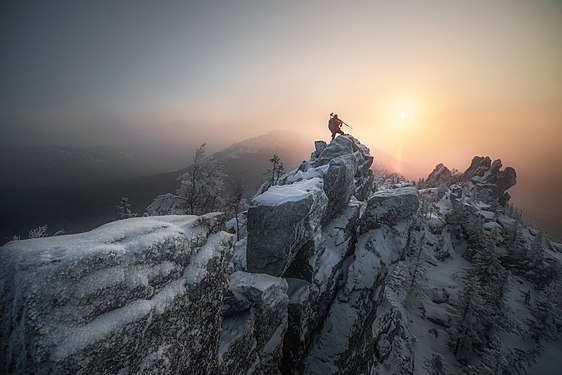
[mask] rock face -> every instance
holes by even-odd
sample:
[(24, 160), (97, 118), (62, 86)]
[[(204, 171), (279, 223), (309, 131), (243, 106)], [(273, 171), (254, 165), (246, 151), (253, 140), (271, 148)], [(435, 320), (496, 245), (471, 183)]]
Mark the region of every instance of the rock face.
[[(2, 313), (0, 360), (2, 373), (73, 374), (138, 373), (183, 373), (187, 367), (194, 373), (216, 373), (218, 369), (218, 346), (221, 318), (216, 312), (221, 309), (228, 278), (225, 269), (234, 237), (220, 230), (225, 222), (222, 213), (203, 216), (172, 216), (128, 219), (108, 224), (83, 234), (11, 242), (0, 250), (0, 297)], [(191, 350), (184, 350), (187, 342)]]
[(438, 164), (421, 185), (419, 188), (429, 188), (438, 187), (444, 184), (450, 184), (451, 182), (452, 172), (444, 165), (442, 163)]
[(416, 187), (404, 187), (390, 190), (384, 190), (373, 194), (368, 200), (366, 212), (363, 218), (362, 225), (362, 232), (385, 225), (392, 226), (412, 216), (417, 210), (419, 206), (419, 201)]
[(270, 187), (266, 190), (262, 187), (259, 195), (253, 199), (248, 210), (247, 265), (248, 271), (265, 273), (275, 276), (282, 276), (301, 248), (310, 241), (319, 232), (321, 224), (328, 222), (346, 206), (352, 197), (359, 191), (360, 199), (364, 199), (372, 184), (373, 176), (369, 168), (373, 160), (367, 148), (350, 136), (342, 136), (336, 138), (328, 147), (317, 141), (316, 150), (311, 160), (302, 164), (299, 169), (284, 176), (278, 185)]
[[(370, 169), (373, 159), (367, 148), (350, 136), (339, 136), (328, 145), (317, 141), (311, 159), (281, 178), (278, 186), (264, 186), (252, 202), (248, 211), (247, 272), (263, 272), (286, 279), (288, 286), (288, 325), (283, 340), (283, 355), (278, 365), (283, 374), (299, 373), (312, 374), (360, 373), (377, 361), (370, 347), (378, 341), (371, 328), (383, 294), (385, 277), (401, 256), (405, 245), (403, 239), (411, 218), (418, 208), (417, 190), (412, 187), (377, 193), (367, 199), (372, 192), (373, 175)], [(248, 306), (247, 298), (240, 296), (238, 304)], [(238, 331), (246, 332), (245, 326)]]
[(268, 275), (248, 273), (239, 271), (231, 275), (223, 309), (224, 320), (222, 326), (219, 351), (220, 361), (220, 374), (232, 374), (245, 373), (250, 369), (257, 374), (277, 374), (279, 362), (281, 358), (284, 338), (288, 324), (287, 309), (288, 299), (287, 292), (288, 288), (286, 280)]
[(377, 311), (382, 301), (385, 287), (384, 280), (392, 266), (397, 263), (406, 245), (404, 231), (408, 226), (393, 228), (385, 226), (370, 231), (359, 238), (355, 252), (347, 271), (345, 284), (337, 293), (336, 298), (330, 307), (329, 312), (325, 320), (321, 331), (314, 339), (313, 343), (304, 360), (304, 374), (358, 374), (367, 373), (377, 362), (373, 348), (377, 346), (380, 337), (374, 335), (375, 329), (374, 323), (377, 316)]
[(510, 167), (506, 167), (503, 171), (501, 170), (502, 164), (500, 159), (495, 160), (492, 164), (490, 157), (483, 157), (475, 156), (472, 161), (470, 167), (462, 174), (462, 179), (466, 181), (470, 181), (489, 190), (493, 197), (497, 199), (502, 204), (508, 203), (510, 196), (506, 191), (507, 190), (516, 184), (516, 173), (514, 169)]
[(317, 231), (322, 220), (327, 202), (327, 198), (323, 188), (323, 181), (319, 178), (300, 181), (288, 186), (274, 186), (253, 200), (248, 211), (247, 266), (249, 271), (265, 273), (275, 276), (281, 276), (294, 258), (297, 252)]

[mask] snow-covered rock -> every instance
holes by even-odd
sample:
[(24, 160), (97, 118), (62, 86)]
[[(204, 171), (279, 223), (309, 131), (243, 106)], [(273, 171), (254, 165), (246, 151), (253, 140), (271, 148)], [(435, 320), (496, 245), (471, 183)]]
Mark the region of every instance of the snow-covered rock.
[[(452, 176), (441, 164), (428, 180), (439, 187), (417, 190), (415, 186), (378, 176), (379, 191), (373, 192), (372, 158), (368, 149), (351, 136), (339, 136), (329, 144), (318, 140), (310, 159), (280, 178), (276, 185), (263, 184), (237, 228), (232, 220), (227, 227), (239, 240), (232, 246), (234, 236), (223, 232), (223, 215), (149, 217), (112, 223), (85, 234), (13, 243), (0, 250), (0, 307), (2, 311), (0, 372), (77, 373), (300, 374), (371, 374), (478, 373), (494, 360), (505, 373), (523, 373), (532, 361), (559, 348), (560, 268), (562, 245), (553, 243), (543, 232), (525, 226), (514, 208), (503, 205), (507, 190), (515, 181), (515, 172), (488, 158), (476, 158), (463, 176)], [(557, 374), (556, 355), (553, 364), (534, 368), (538, 374)], [(463, 352), (453, 353), (452, 342)]]
[(319, 177), (308, 180), (303, 180), (290, 185), (274, 186), (262, 194), (253, 199), (247, 213), (248, 230), (246, 258), (248, 272), (265, 273), (275, 276), (280, 276), (287, 269), (301, 247), (312, 238), (314, 234), (320, 227), (327, 204), (327, 198), (323, 188), (323, 182)]
[(289, 326), (284, 345), (283, 370), (288, 373), (292, 369), (300, 367), (305, 352), (311, 341), (312, 337), (318, 330), (331, 305), (346, 270), (346, 261), (348, 262), (356, 241), (356, 233), (362, 204), (357, 201), (352, 201), (341, 214), (325, 226), (322, 234), (316, 242), (315, 251), (302, 252), (307, 256), (298, 259), (292, 267), (300, 272), (292, 272), (287, 279), (289, 286)]
[(444, 165), (442, 163), (438, 164), (421, 185), (419, 188), (434, 188), (439, 187), (444, 184), (450, 184), (451, 182), (452, 172)]
[(383, 226), (365, 234), (359, 238), (355, 250), (354, 258), (348, 268), (344, 286), (338, 291), (335, 299), (330, 308), (320, 332), (313, 340), (304, 360), (304, 374), (353, 374), (366, 373), (368, 368), (372, 366), (376, 360), (373, 349), (377, 343), (378, 337), (374, 335), (375, 330), (371, 329), (377, 315), (377, 310), (382, 302), (386, 276), (392, 266), (398, 262), (406, 244), (404, 237), (407, 226), (401, 226), (393, 228)]
[(288, 287), (285, 279), (263, 274), (248, 273), (239, 271), (231, 275), (223, 309), (225, 318), (222, 325), (219, 354), (220, 358), (220, 374), (277, 374), (278, 365), (282, 354), (283, 342), (288, 323), (287, 312), (288, 297), (287, 293)]
[(472, 161), (470, 167), (462, 174), (462, 179), (466, 181), (471, 181), (476, 184), (487, 187), (495, 198), (499, 200), (500, 204), (504, 204), (508, 202), (510, 197), (509, 193), (506, 193), (507, 190), (516, 184), (516, 180), (517, 176), (515, 170), (511, 167), (506, 167), (503, 171), (501, 170), (502, 164), (500, 159), (495, 160), (493, 164), (488, 156), (484, 157), (475, 156)]
[(378, 191), (371, 196), (367, 202), (367, 206), (365, 214), (362, 221), (362, 232), (385, 225), (392, 226), (403, 220), (410, 218), (417, 210), (419, 206), (418, 190), (414, 187), (403, 187), (401, 188)]
[(227, 281), (226, 264), (231, 252), (233, 236), (221, 231), (225, 217), (219, 213), (200, 216), (172, 216), (128, 219), (111, 223), (82, 234), (10, 242), (0, 250), (0, 297), (2, 313), (0, 360), (2, 373), (52, 373), (67, 374), (122, 373), (181, 373), (188, 367), (192, 373), (216, 373), (218, 366), (217, 348), (221, 321), (220, 311)]

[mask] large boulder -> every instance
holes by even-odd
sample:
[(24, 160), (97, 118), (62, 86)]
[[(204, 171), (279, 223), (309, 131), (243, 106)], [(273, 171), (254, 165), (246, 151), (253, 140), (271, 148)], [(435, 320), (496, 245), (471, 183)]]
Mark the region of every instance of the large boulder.
[(247, 219), (248, 232), (246, 256), (248, 272), (264, 273), (276, 276), (282, 275), (292, 262), (300, 248), (313, 237), (314, 233), (319, 230), (326, 208), (328, 200), (323, 189), (323, 182), (321, 178), (316, 177), (308, 180), (304, 180), (288, 185), (272, 186), (267, 191), (253, 199), (248, 210)]
[(403, 187), (395, 189), (382, 190), (375, 193), (368, 199), (366, 211), (363, 217), (361, 228), (361, 232), (363, 233), (370, 229), (378, 228), (382, 225), (392, 226), (413, 216), (416, 212), (419, 206), (419, 199), (416, 187)]
[(0, 250), (0, 307), (3, 319), (0, 329), (0, 373), (105, 374), (109, 373), (174, 374), (184, 373), (189, 368), (191, 373), (216, 373), (218, 369), (218, 344), (223, 296), (227, 286), (226, 265), (231, 252), (233, 236), (222, 231), (225, 217), (221, 214), (211, 214), (203, 216), (172, 216), (128, 219), (111, 223), (82, 234), (10, 242)]
[(225, 317), (222, 327), (219, 350), (221, 374), (277, 374), (282, 353), (283, 340), (288, 326), (287, 310), (288, 298), (287, 294), (288, 286), (285, 279), (263, 274), (255, 274), (238, 271), (231, 275), (223, 312)]

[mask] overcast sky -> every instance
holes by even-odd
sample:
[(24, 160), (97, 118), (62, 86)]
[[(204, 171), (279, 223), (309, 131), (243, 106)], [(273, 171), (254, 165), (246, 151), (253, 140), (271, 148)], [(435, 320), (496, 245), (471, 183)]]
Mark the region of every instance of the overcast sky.
[(515, 167), (528, 184), (547, 185), (554, 180), (552, 191), (559, 196), (562, 134), (562, 1), (544, 0), (314, 1), (68, 1), (0, 1), (0, 107), (1, 145), (48, 144), (79, 146), (136, 143), (166, 146), (190, 145), (207, 142), (212, 150), (275, 129), (287, 128), (327, 139), (326, 121), (333, 110), (354, 127), (351, 132), (370, 147), (384, 150), (400, 158), (405, 163), (429, 171), (439, 162), (464, 170), (473, 155), (489, 155)]

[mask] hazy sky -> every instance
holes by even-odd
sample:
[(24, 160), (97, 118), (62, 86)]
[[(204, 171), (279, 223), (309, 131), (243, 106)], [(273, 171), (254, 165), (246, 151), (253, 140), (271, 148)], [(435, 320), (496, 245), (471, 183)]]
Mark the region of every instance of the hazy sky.
[(322, 1), (4, 1), (0, 2), (0, 108), (1, 144), (117, 145), (125, 142), (175, 145), (207, 143), (219, 147), (275, 129), (289, 128), (328, 140), (327, 121), (332, 110), (355, 128), (351, 132), (367, 145), (398, 156), (408, 166), (429, 172), (438, 161), (463, 170), (474, 155), (489, 155), (517, 168), (520, 177), (542, 186), (553, 181), (552, 193), (560, 200), (562, 174), (562, 1), (541, 0)]

